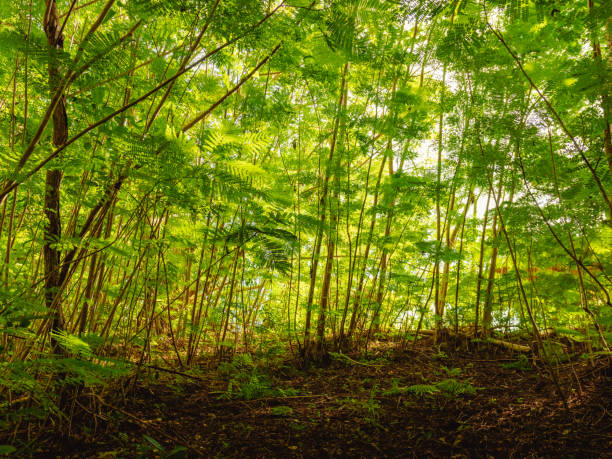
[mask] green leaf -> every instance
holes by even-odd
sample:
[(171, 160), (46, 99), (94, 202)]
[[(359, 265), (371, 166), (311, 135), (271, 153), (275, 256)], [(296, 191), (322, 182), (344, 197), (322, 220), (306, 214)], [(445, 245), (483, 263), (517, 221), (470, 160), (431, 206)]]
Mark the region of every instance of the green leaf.
[(158, 441), (151, 437), (145, 434), (144, 433), (143, 438), (146, 440), (155, 448), (159, 451), (162, 452), (165, 450), (161, 444)]
[(0, 445), (0, 455), (8, 455), (14, 453), (18, 449), (11, 445)]

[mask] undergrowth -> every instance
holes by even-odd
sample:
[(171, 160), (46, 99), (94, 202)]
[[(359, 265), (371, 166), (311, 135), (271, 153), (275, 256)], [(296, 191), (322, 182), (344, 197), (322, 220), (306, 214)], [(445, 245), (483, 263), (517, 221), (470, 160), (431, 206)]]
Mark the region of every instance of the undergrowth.
[(256, 363), (249, 354), (241, 354), (235, 356), (231, 362), (222, 362), (219, 366), (217, 370), (220, 375), (228, 380), (226, 391), (219, 395), (218, 399), (241, 399), (250, 400), (259, 398), (278, 397), (284, 397), (296, 395), (298, 391), (291, 388), (286, 389), (275, 387), (270, 377), (263, 369), (260, 362)]
[(392, 380), (392, 386), (388, 389), (382, 392), (382, 395), (389, 396), (408, 394), (418, 397), (432, 396), (437, 393), (450, 398), (467, 395), (476, 395), (477, 391), (484, 388), (474, 386), (468, 381), (461, 381), (454, 378), (447, 378), (437, 382), (429, 384), (418, 384), (407, 386), (400, 386), (397, 377)]

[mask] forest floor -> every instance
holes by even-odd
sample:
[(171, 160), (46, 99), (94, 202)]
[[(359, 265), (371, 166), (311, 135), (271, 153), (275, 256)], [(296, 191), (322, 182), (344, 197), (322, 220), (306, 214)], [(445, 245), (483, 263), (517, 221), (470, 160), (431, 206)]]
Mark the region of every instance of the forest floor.
[(28, 455), (39, 457), (268, 457), (612, 457), (612, 375), (602, 359), (593, 363), (578, 357), (558, 366), (559, 382), (567, 398), (567, 410), (554, 384), (543, 376), (547, 370), (502, 348), (463, 343), (437, 348), (427, 339), (414, 348), (379, 342), (366, 356), (335, 354), (328, 366), (298, 370), (291, 361), (275, 358), (263, 363), (243, 357), (188, 378), (155, 371), (125, 395), (119, 389), (102, 397), (82, 395), (69, 428), (70, 434), (59, 435), (49, 425), (31, 445)]

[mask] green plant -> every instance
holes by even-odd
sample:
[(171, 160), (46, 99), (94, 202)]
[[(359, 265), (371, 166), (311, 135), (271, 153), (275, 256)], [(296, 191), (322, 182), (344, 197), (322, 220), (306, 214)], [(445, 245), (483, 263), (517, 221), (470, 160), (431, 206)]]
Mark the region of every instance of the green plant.
[(403, 387), (399, 387), (399, 379), (397, 378), (393, 378), (391, 382), (391, 388), (382, 391), (382, 395), (389, 396), (400, 395), (404, 393), (405, 393), (407, 388)]
[(517, 361), (510, 362), (506, 363), (500, 363), (500, 367), (507, 369), (510, 369), (522, 371), (528, 371), (532, 369), (529, 363), (528, 359), (525, 355), (521, 354)]
[(367, 400), (348, 397), (337, 401), (341, 408), (346, 408), (352, 411), (361, 412), (365, 414), (364, 420), (369, 423), (377, 425), (381, 406), (377, 399), (376, 401), (377, 387), (375, 384), (371, 389)]
[[(285, 358), (288, 346), (303, 362), (328, 359), (325, 349), (360, 349), (386, 334), (435, 341), (432, 359), (451, 364), (438, 339), (447, 337), (444, 326), (466, 326), (483, 336), (551, 326), (589, 347), (589, 359), (607, 350), (612, 316), (609, 299), (612, 141), (610, 137), (609, 1), (330, 0), (326, 2), (238, 0), (1, 1), (0, 9), (0, 405), (3, 422), (21, 422), (26, 412), (11, 399), (25, 397), (37, 417), (60, 416), (66, 386), (102, 386), (141, 369), (120, 360), (188, 369), (213, 348), (221, 360), (235, 353), (233, 360), (218, 365), (229, 397), (263, 397), (283, 393), (269, 377)], [(566, 350), (547, 332), (542, 352), (552, 365), (567, 360)], [(351, 365), (388, 366), (387, 357), (367, 360), (332, 352), (333, 359)], [(441, 377), (459, 380), (460, 370), (443, 366)], [(520, 360), (505, 367), (525, 371), (530, 365)], [(412, 392), (396, 383), (390, 392)]]
[(11, 445), (0, 445), (0, 455), (9, 455), (17, 451), (17, 450), (18, 449)]
[(475, 395), (479, 388), (472, 386), (469, 382), (465, 381), (458, 381), (454, 379), (450, 378), (451, 379), (446, 379), (439, 382), (435, 385), (445, 396), (454, 397), (464, 395)]
[(376, 399), (376, 394), (378, 390), (378, 386), (374, 385), (371, 389), (367, 402), (367, 409), (368, 415), (366, 419), (371, 423), (377, 423), (379, 418), (379, 412), (381, 407), (380, 403)]
[(447, 376), (456, 377), (454, 376), (459, 376), (462, 372), (463, 371), (459, 368), (449, 368), (445, 366), (441, 366), (441, 369), (445, 372)]
[(226, 390), (218, 397), (221, 399), (229, 399), (240, 398), (250, 400), (258, 398), (275, 397), (283, 397), (295, 395), (299, 392), (292, 388), (283, 389), (283, 388), (274, 387), (268, 375), (264, 374), (257, 368), (249, 365), (245, 368), (240, 365), (236, 365), (230, 367), (230, 378)]
[(418, 384), (416, 385), (412, 385), (405, 388), (405, 391), (414, 395), (421, 397), (434, 394), (434, 393), (439, 392), (439, 388), (435, 385), (427, 384)]
[(279, 406), (272, 407), (271, 412), (272, 416), (285, 417), (289, 416), (293, 413), (293, 409), (291, 407), (283, 405), (279, 405)]
[(143, 435), (144, 441), (145, 439), (147, 443), (143, 445), (144, 451), (150, 451), (158, 454), (161, 459), (181, 459), (186, 457), (187, 452), (187, 448), (183, 446), (176, 447), (169, 451), (166, 450), (158, 441), (151, 437), (147, 435)]
[(443, 351), (442, 350), (438, 350), (435, 354), (432, 355), (432, 359), (437, 360), (444, 360), (448, 359), (448, 355)]
[(400, 387), (397, 379), (392, 379), (392, 387), (382, 392), (383, 395), (399, 395), (409, 393), (418, 397), (430, 396), (437, 393), (441, 393), (446, 396), (453, 397), (464, 395), (475, 395), (479, 388), (472, 386), (468, 381), (458, 381), (452, 378), (448, 378), (433, 384), (420, 384), (404, 387)]

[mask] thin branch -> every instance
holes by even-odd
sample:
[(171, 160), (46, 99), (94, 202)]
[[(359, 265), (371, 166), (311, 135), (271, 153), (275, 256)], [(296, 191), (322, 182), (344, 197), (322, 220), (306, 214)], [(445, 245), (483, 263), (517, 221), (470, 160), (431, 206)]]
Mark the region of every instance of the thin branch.
[(609, 209), (609, 215), (612, 220), (612, 204), (599, 178), (595, 169), (590, 162), (577, 142), (575, 138), (571, 133), (568, 128), (550, 102), (535, 84), (524, 68), (517, 56), (511, 49), (504, 39), (501, 33), (496, 30), (487, 21), (487, 25), (512, 57), (527, 80), (532, 88), (534, 89), (545, 104), (550, 112), (557, 121), (566, 135), (567, 135), (579, 153), (582, 159), (591, 173)]

